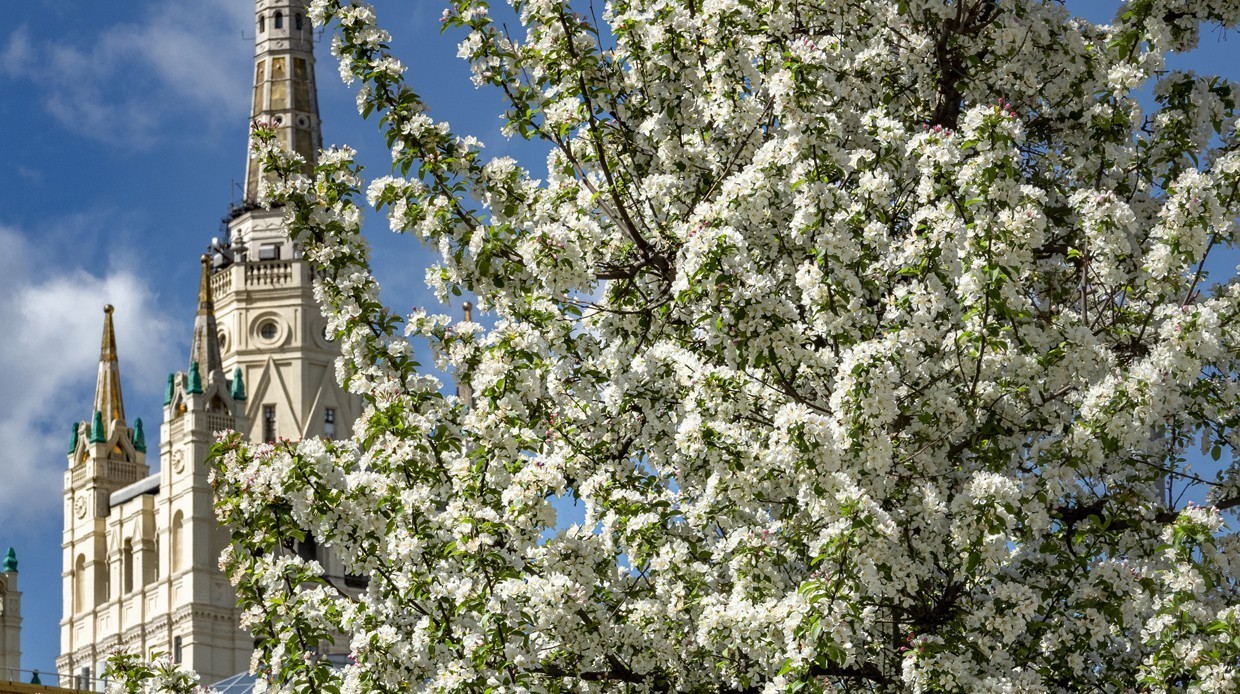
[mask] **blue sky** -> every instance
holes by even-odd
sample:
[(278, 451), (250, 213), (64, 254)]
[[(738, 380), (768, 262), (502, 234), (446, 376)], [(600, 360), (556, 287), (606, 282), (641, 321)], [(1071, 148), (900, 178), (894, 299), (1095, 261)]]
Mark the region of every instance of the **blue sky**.
[[(233, 183), (243, 177), (252, 57), (253, 0), (176, 0), (103, 3), (81, 0), (30, 0), (11, 7), (6, 29), (0, 31), (0, 128), (8, 150), (0, 165), (0, 277), (0, 390), (9, 400), (0, 411), (0, 434), (8, 452), (0, 488), (0, 552), (9, 544), (17, 548), (24, 601), (23, 668), (52, 672), (59, 645), (61, 489), (70, 422), (88, 419), (104, 304), (113, 302), (128, 418), (143, 417), (149, 437), (158, 430), (166, 374), (185, 367), (197, 289), (198, 257), (219, 229), (219, 220), (238, 193)], [(515, 155), (535, 172), (541, 168), (542, 147), (505, 141), (499, 134), (499, 97), (470, 86), (466, 64), (455, 57), (455, 38), (438, 33), (442, 1), (376, 1), (381, 23), (395, 35), (394, 50), (411, 69), (411, 80), (439, 117), (449, 120), (457, 131), (482, 137), (490, 155)], [(339, 81), (325, 40), (320, 41), (318, 74), (325, 143), (354, 145), (373, 176), (387, 172), (387, 154), (376, 125), (357, 118), (352, 91)], [(385, 300), (398, 309), (435, 304), (421, 280), (429, 256), (411, 240), (397, 238), (374, 216), (367, 224)], [(1223, 70), (1240, 80), (1240, 37), (1216, 31), (1204, 34), (1201, 49), (1180, 64), (1206, 72)], [(1119, 3), (1113, 0), (1073, 0), (1072, 9), (1095, 21), (1109, 21)]]

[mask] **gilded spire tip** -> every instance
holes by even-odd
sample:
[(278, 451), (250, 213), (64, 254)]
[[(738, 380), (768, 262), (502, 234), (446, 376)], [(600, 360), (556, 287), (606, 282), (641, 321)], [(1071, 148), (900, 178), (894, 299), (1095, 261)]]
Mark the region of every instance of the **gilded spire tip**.
[(101, 361), (116, 361), (116, 342), (112, 316), (114, 309), (113, 305), (108, 304), (104, 306), (105, 317), (101, 345)]

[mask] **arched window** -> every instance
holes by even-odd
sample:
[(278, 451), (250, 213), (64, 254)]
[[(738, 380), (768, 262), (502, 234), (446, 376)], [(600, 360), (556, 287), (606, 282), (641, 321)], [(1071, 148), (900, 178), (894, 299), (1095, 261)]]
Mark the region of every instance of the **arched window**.
[(295, 30), (300, 31), (303, 29), (303, 16), (299, 13), (295, 15)]
[(80, 613), (86, 609), (87, 597), (85, 559), (84, 555), (78, 555), (75, 563), (74, 574), (74, 613)]
[(132, 592), (134, 587), (133, 574), (134, 561), (132, 540), (126, 539), (123, 546), (122, 555), (122, 584), (123, 594), (127, 594)]
[(265, 32), (265, 16), (261, 14), (258, 17), (258, 31), (261, 33)]
[(274, 29), (283, 29), (283, 15), (281, 11), (276, 11), (274, 15)]
[(172, 526), (171, 552), (172, 566), (172, 572), (181, 570), (184, 566), (185, 562), (184, 556), (185, 552), (184, 544), (183, 513), (179, 511), (175, 514)]

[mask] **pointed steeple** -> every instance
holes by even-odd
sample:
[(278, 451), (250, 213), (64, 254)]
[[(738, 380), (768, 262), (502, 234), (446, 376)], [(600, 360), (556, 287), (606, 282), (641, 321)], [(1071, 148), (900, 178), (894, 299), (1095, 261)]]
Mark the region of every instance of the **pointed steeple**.
[[(97, 383), (93, 411), (101, 414), (105, 424), (117, 420), (125, 422), (115, 335), (112, 316), (114, 309), (110, 304), (104, 307), (105, 316)], [(92, 431), (92, 437), (97, 435)]]
[(202, 271), (198, 301), (198, 311), (195, 319), (193, 339), (190, 357), (191, 364), (197, 364), (202, 374), (208, 377), (217, 370), (222, 371), (222, 365), (210, 278), (210, 257), (205, 255), (201, 259)]

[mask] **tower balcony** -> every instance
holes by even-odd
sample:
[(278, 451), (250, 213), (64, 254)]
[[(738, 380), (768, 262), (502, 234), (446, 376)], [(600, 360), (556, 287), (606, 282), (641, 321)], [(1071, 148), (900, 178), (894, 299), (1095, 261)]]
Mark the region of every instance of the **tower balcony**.
[(295, 288), (310, 287), (314, 276), (313, 272), (309, 265), (299, 260), (289, 259), (277, 259), (273, 260), (259, 260), (234, 263), (220, 269), (211, 276), (211, 287), (214, 297), (223, 298), (236, 291), (244, 291), (277, 288)]

